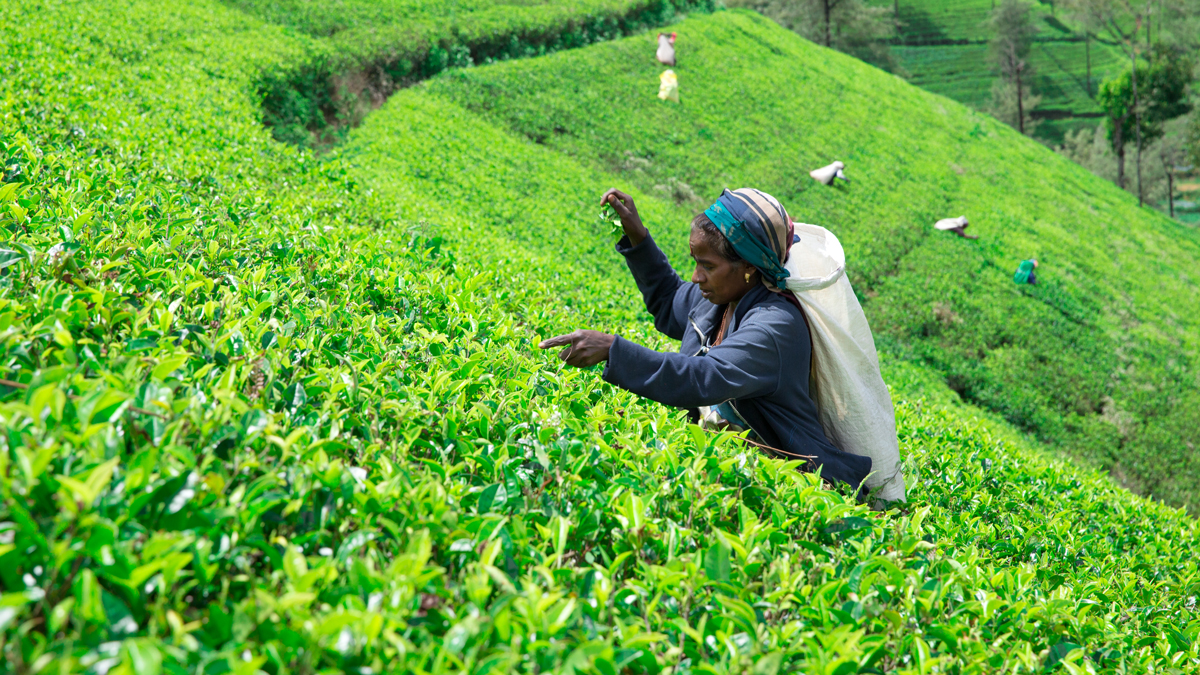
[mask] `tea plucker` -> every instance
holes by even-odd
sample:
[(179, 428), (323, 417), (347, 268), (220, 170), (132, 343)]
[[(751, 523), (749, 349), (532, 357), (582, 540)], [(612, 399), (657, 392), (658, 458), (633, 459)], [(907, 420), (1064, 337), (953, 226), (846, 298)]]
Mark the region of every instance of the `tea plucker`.
[(726, 190), (716, 203), (692, 220), (689, 246), (695, 267), (689, 283), (678, 276), (643, 224), (631, 196), (614, 189), (602, 196), (620, 217), (624, 235), (616, 246), (626, 261), (659, 332), (682, 342), (679, 353), (657, 352), (619, 336), (583, 329), (542, 341), (541, 349), (563, 346), (560, 356), (570, 366), (589, 367), (605, 361), (602, 379), (644, 397), (678, 408), (702, 410), (712, 419), (723, 419), (736, 429), (749, 429), (753, 440), (768, 453), (784, 458), (808, 458), (826, 479), (859, 488), (871, 469), (871, 459), (841, 451), (827, 440), (809, 391), (811, 341), (804, 315), (794, 297), (781, 290), (788, 272), (782, 267), (794, 238), (791, 219), (776, 199), (755, 189)]

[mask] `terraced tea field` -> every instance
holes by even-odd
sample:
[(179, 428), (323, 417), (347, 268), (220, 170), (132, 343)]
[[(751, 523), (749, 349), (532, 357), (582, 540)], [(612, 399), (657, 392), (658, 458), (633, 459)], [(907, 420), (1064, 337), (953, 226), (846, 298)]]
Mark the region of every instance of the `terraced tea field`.
[[(0, 5), (0, 228), (0, 338), (6, 358), (0, 388), (0, 644), (6, 670), (25, 673), (576, 673), (1185, 673), (1200, 667), (1198, 524), (1185, 511), (1131, 493), (1088, 464), (1122, 471), (1131, 485), (1182, 505), (1194, 502), (1195, 383), (1197, 234), (1134, 205), (1128, 196), (983, 115), (800, 39), (756, 15), (731, 11), (679, 20), (681, 105), (659, 102), (652, 36), (642, 33), (546, 56), (453, 70), (395, 94), (322, 156), (273, 138), (263, 83), (295, 83), (329, 44), (285, 21), (210, 0)], [(656, 336), (595, 212), (600, 189), (626, 184), (677, 266), (692, 204), (679, 197), (681, 180), (704, 198), (725, 185), (755, 184), (776, 194), (801, 218), (829, 225), (841, 238), (882, 349), (911, 490), (908, 505), (877, 513), (796, 466), (766, 458), (727, 433), (706, 434), (677, 412), (606, 385), (594, 371), (568, 369), (534, 347), (542, 336), (591, 325), (667, 350), (671, 341)], [(822, 190), (805, 176), (815, 161), (842, 156), (855, 183)], [(931, 217), (970, 212), (979, 242), (933, 236)], [(1012, 260), (1032, 252), (1046, 261), (1043, 286), (1013, 288)]]
[[(987, 44), (991, 36), (987, 23), (993, 5), (990, 0), (915, 0), (899, 3), (902, 30), (893, 53), (916, 85), (981, 110), (991, 105), (991, 88), (996, 76), (987, 62)], [(1034, 135), (1050, 143), (1060, 143), (1066, 131), (1098, 124), (1102, 111), (1092, 98), (1103, 80), (1117, 74), (1125, 64), (1125, 57), (1118, 47), (1093, 40), (1089, 45), (1064, 22), (1067, 18), (1049, 4), (1032, 4), (1037, 32), (1030, 62), (1037, 74), (1032, 89), (1043, 98), (1034, 115), (1042, 121)], [(1089, 55), (1091, 64), (1091, 89), (1087, 88)]]

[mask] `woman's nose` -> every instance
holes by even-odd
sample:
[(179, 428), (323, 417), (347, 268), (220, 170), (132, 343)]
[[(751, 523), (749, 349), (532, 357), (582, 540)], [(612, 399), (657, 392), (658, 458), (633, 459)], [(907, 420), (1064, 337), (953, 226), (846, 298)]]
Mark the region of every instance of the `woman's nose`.
[(704, 282), (705, 278), (701, 272), (701, 269), (697, 266), (694, 270), (691, 278), (691, 282), (696, 284), (700, 284)]

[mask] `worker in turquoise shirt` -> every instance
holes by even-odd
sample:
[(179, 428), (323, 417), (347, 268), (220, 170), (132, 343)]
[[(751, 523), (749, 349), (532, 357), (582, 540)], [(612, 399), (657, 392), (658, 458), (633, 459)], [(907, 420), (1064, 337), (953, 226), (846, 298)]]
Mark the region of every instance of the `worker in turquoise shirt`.
[(1036, 284), (1036, 276), (1034, 271), (1038, 266), (1038, 261), (1035, 259), (1028, 259), (1021, 262), (1013, 277), (1014, 282), (1018, 284)]

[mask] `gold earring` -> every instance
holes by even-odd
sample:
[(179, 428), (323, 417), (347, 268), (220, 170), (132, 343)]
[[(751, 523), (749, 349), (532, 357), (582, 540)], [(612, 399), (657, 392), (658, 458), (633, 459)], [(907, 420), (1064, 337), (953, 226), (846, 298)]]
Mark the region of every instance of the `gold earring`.
[(745, 283), (749, 284), (750, 283), (750, 279), (752, 272), (748, 272), (744, 275)]

